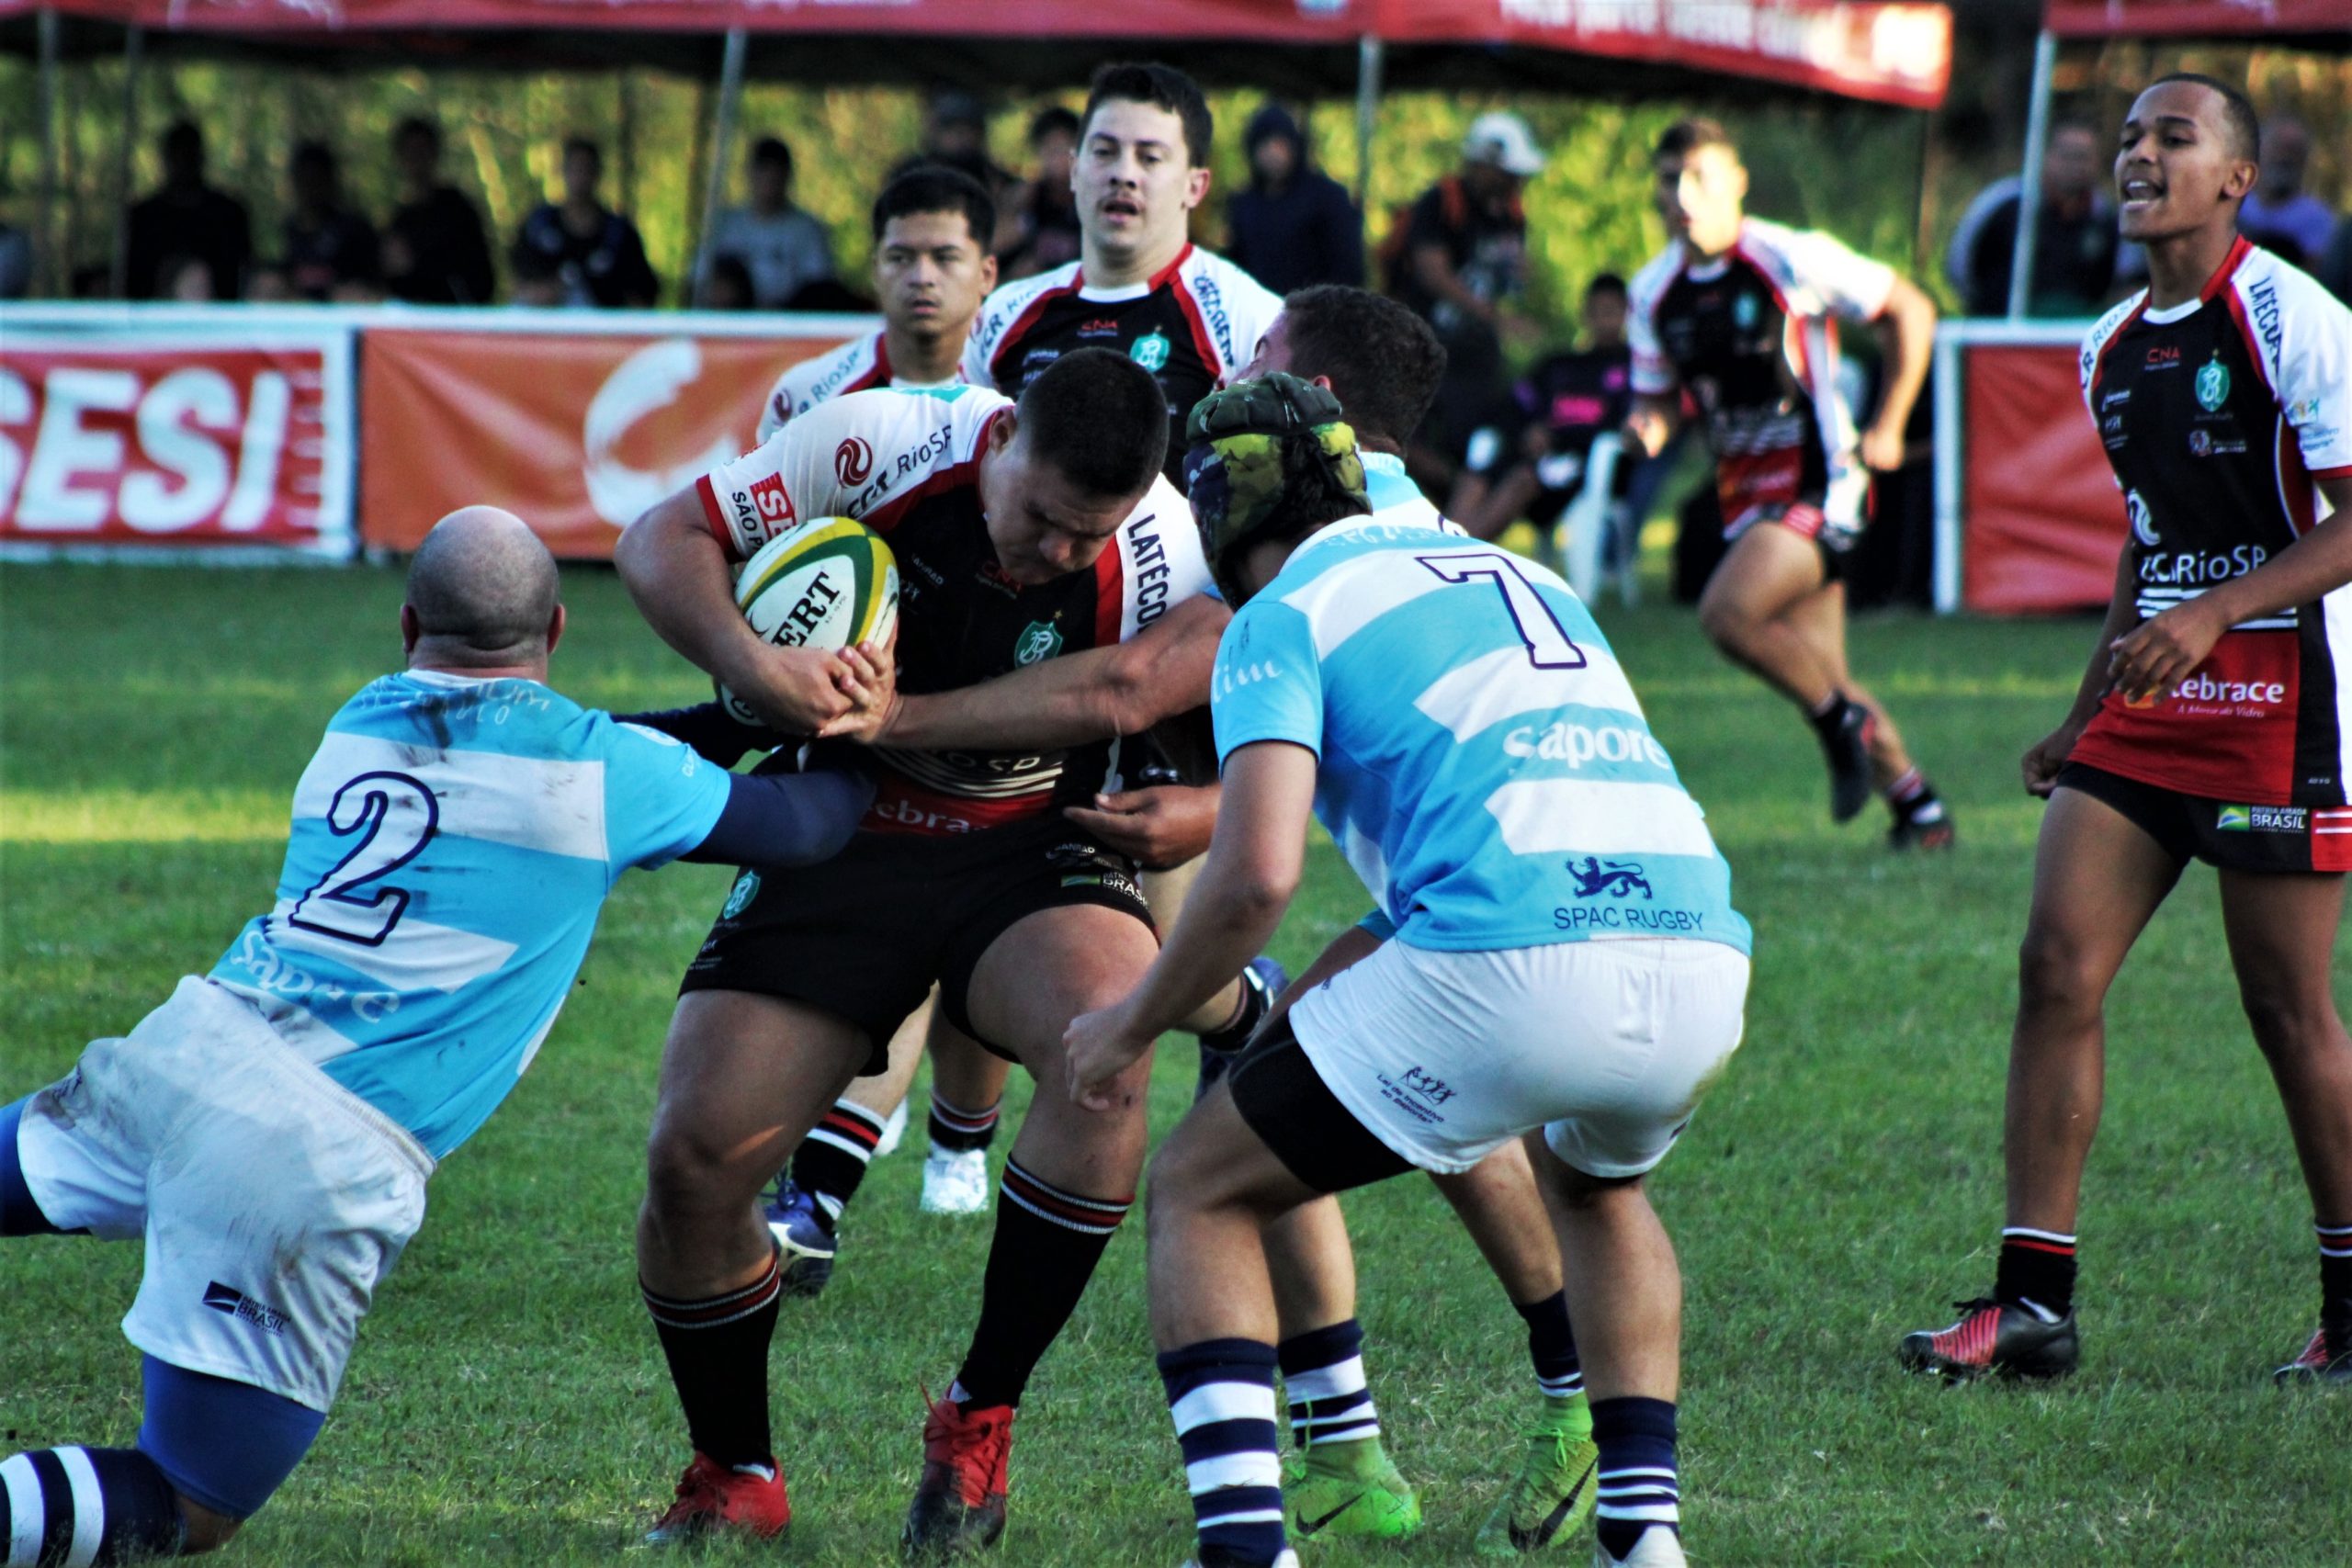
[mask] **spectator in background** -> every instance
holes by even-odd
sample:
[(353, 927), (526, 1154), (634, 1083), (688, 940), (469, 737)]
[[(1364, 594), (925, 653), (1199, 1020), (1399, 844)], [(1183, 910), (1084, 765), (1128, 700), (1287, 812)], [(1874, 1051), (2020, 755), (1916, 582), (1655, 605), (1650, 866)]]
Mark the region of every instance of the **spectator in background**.
[(34, 254), (29, 235), (26, 231), (11, 223), (0, 221), (0, 299), (23, 299), (29, 293), (34, 269)]
[(935, 92), (925, 102), (923, 139), (918, 151), (900, 160), (889, 173), (893, 178), (928, 162), (956, 169), (977, 180), (1000, 208), (1011, 202), (1018, 186), (1019, 178), (989, 157), (986, 143), (987, 116), (979, 98), (960, 90), (947, 89)]
[(518, 243), (509, 259), (511, 285), (510, 299), (514, 305), (537, 308), (561, 308), (569, 303), (560, 261)]
[(131, 207), (127, 239), (127, 292), (134, 299), (156, 299), (163, 288), (162, 265), (173, 256), (192, 255), (203, 260), (210, 272), (211, 297), (221, 299), (239, 299), (251, 258), (250, 221), (243, 204), (206, 184), (203, 134), (193, 122), (183, 119), (167, 128), (159, 142), (165, 175), (163, 188)]
[(2341, 300), (2352, 305), (2352, 216), (2348, 216), (2336, 224), (2333, 239), (2315, 270), (2315, 276)]
[[(1632, 411), (1631, 351), (1627, 337), (1628, 288), (1623, 276), (1602, 272), (1589, 283), (1581, 306), (1582, 341), (1577, 347), (1550, 355), (1535, 364), (1513, 389), (1519, 423), (1486, 453), (1471, 452), (1464, 496), (1448, 513), (1476, 537), (1493, 538), (1523, 515), (1544, 539), (1553, 565), (1558, 561), (1557, 525), (1582, 490), (1588, 459), (1596, 438), (1621, 429)], [(1637, 457), (1628, 453), (1615, 470), (1611, 490), (1622, 496), (1631, 479)]]
[(494, 297), (495, 276), (489, 242), (480, 210), (467, 195), (438, 179), (443, 145), (440, 129), (430, 119), (413, 117), (401, 121), (393, 133), (392, 146), (400, 184), (400, 199), (382, 239), (383, 278), (389, 293), (401, 299), (425, 304), (485, 304)]
[[(2028, 314), (2042, 317), (2095, 316), (2114, 286), (2120, 242), (2118, 211), (2106, 191), (2105, 146), (2097, 130), (2086, 121), (2064, 119), (2052, 126), (2042, 166), (2042, 206), (2037, 227), (2028, 296)], [(1970, 316), (2007, 315), (2023, 181), (2011, 175), (1984, 188), (1965, 211), (1948, 250), (1945, 271)]]
[(337, 166), (332, 151), (322, 141), (303, 141), (295, 148), (288, 166), (293, 207), (285, 221), (283, 262), (296, 295), (319, 302), (332, 299), (348, 284), (374, 285), (379, 269), (378, 235), (368, 220), (342, 206)]
[(257, 262), (249, 269), (244, 298), (246, 302), (259, 304), (284, 304), (297, 301), (300, 297), (294, 292), (285, 268), (275, 263)]
[(1269, 101), (1249, 121), (1243, 138), (1250, 169), (1250, 183), (1228, 199), (1227, 256), (1279, 296), (1319, 283), (1361, 287), (1364, 274), (1363, 219), (1342, 186), (1309, 164), (1306, 140), (1296, 121), (1280, 104)]
[(159, 270), (159, 299), (172, 303), (209, 303), (218, 299), (212, 291), (210, 269), (201, 258), (182, 255), (165, 259)]
[(743, 260), (734, 254), (715, 254), (697, 287), (694, 301), (695, 309), (723, 311), (737, 311), (753, 310), (757, 304), (752, 275)]
[(1526, 121), (1508, 112), (1493, 112), (1474, 120), (1464, 145), (1462, 167), (1423, 194), (1395, 222), (1384, 253), (1386, 290), (1431, 322), (1447, 352), (1446, 375), (1411, 454), (1425, 492), (1450, 494), (1476, 431), (1491, 423), (1508, 395), (1502, 338), (1532, 336), (1533, 327), (1516, 312), (1527, 282), (1527, 224), (1521, 200), (1525, 183), (1545, 165)]
[(820, 220), (793, 203), (791, 194), (795, 159), (786, 142), (773, 136), (762, 138), (752, 146), (747, 164), (747, 206), (722, 210), (714, 223), (708, 247), (711, 258), (734, 257), (749, 276), (752, 304), (765, 310), (793, 309), (796, 297), (811, 285), (831, 282), (837, 277), (829, 232)]
[(994, 245), (1003, 277), (1010, 279), (1037, 275), (1080, 258), (1082, 238), (1071, 175), (1081, 129), (1078, 115), (1065, 107), (1052, 106), (1039, 111), (1029, 123), (1028, 141), (1037, 173), (1018, 187), (1003, 208)]
[(639, 231), (627, 217), (605, 207), (596, 195), (602, 171), (602, 152), (594, 141), (575, 135), (564, 142), (561, 170), (564, 196), (560, 203), (544, 203), (526, 217), (518, 234), (515, 250), (541, 258), (552, 267), (560, 291), (555, 303), (604, 308), (647, 308), (655, 304), (660, 284), (649, 263)]
[(2322, 263), (2335, 226), (2335, 216), (2323, 199), (2302, 188), (2310, 151), (2310, 134), (2301, 122), (2290, 117), (2276, 117), (2262, 126), (2257, 188), (2244, 200), (2238, 218), (2240, 233), (2301, 269), (2312, 270)]

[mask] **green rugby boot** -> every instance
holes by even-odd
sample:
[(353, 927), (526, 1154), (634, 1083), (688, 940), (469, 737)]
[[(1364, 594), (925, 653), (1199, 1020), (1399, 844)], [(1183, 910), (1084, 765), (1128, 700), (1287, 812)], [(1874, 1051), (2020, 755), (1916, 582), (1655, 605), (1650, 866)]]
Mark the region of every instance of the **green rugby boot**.
[(1355, 1440), (1316, 1444), (1286, 1465), (1284, 1490), (1290, 1532), (1301, 1540), (1349, 1537), (1396, 1539), (1419, 1530), (1422, 1521), (1419, 1506), (1410, 1486), (1385, 1454), (1377, 1436)]
[(1591, 1438), (1591, 1417), (1587, 1397), (1580, 1393), (1566, 1398), (1545, 1397), (1538, 1422), (1528, 1431), (1521, 1465), (1500, 1503), (1476, 1533), (1475, 1548), (1481, 1556), (1509, 1557), (1571, 1543), (1581, 1545), (1582, 1529), (1596, 1506), (1598, 1450)]

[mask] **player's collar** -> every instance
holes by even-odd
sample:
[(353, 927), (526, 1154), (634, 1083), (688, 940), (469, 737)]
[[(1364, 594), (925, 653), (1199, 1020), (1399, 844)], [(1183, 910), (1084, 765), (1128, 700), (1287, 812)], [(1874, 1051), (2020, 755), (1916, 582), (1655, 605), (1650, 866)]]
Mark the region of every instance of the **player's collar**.
[(1087, 283), (1082, 261), (1076, 277), (1080, 298), (1091, 301), (1107, 303), (1124, 302), (1143, 298), (1167, 285), (1177, 274), (1193, 254), (1194, 246), (1188, 241), (1171, 261), (1143, 281), (1125, 286), (1093, 286)]
[(1405, 459), (1401, 455), (1360, 448), (1359, 453), (1360, 459), (1366, 471), (1394, 477), (1405, 477), (1407, 471)]

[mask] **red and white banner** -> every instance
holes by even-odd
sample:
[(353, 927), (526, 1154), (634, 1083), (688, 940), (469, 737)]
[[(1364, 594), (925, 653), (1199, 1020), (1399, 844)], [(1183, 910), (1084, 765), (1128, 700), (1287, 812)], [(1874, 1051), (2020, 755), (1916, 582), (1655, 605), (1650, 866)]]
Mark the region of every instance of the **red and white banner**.
[(361, 401), (367, 412), (360, 453), (362, 537), (369, 549), (411, 550), (437, 518), (462, 505), (486, 502), (515, 512), (565, 558), (608, 558), (622, 528), (653, 504), (751, 446), (766, 394), (785, 367), (845, 342), (850, 318), (834, 318), (807, 337), (744, 336), (657, 332), (475, 331), (371, 324), (362, 333)]
[(2333, 38), (2338, 50), (2352, 49), (2352, 11), (2344, 0), (2047, 0), (2045, 28), (2061, 38), (2301, 36), (2319, 42)]
[(347, 330), (216, 332), (120, 326), (54, 331), (21, 330), (12, 324), (0, 340), (0, 543), (18, 548), (102, 545), (213, 550), (254, 546), (341, 558), (353, 551), (351, 457), (356, 442)]

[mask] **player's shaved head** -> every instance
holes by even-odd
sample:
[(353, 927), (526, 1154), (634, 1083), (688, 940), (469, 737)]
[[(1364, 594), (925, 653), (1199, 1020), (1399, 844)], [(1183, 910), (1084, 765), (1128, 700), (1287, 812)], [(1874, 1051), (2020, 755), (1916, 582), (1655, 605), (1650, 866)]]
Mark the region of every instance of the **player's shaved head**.
[(458, 509), (436, 523), (414, 555), (408, 576), (406, 603), (419, 643), (429, 643), (432, 662), (451, 667), (492, 667), (544, 657), (559, 599), (559, 578), (554, 559), (543, 542), (518, 516), (499, 508), (479, 505)]

